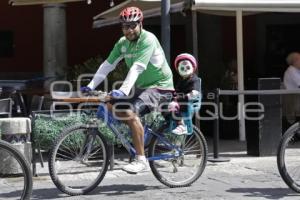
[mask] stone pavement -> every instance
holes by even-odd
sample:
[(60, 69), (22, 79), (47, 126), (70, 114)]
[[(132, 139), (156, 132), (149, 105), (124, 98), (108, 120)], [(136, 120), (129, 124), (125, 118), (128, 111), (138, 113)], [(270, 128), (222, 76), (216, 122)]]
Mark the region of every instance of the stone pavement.
[[(265, 157), (255, 157), (247, 156), (245, 142), (234, 141), (230, 140), (222, 140), (220, 143), (220, 157), (229, 158), (229, 162), (216, 163), (208, 162), (207, 166), (202, 176), (191, 187), (181, 188), (169, 188), (163, 185), (155, 179), (151, 172), (147, 172), (136, 175), (131, 175), (121, 170), (122, 166), (128, 162), (127, 156), (121, 156), (117, 154), (116, 165), (114, 170), (108, 172), (104, 179), (96, 189), (88, 195), (71, 197), (60, 192), (51, 181), (48, 174), (47, 163), (45, 168), (41, 169), (38, 163), (38, 170), (39, 176), (34, 178), (34, 182), (32, 199), (62, 199), (73, 200), (81, 199), (85, 200), (128, 199), (170, 199), (174, 200), (181, 199), (238, 199), (282, 199), (286, 200), (295, 199), (300, 199), (300, 194), (295, 193), (286, 186), (278, 173), (275, 156)], [(212, 154), (212, 141), (209, 139), (209, 150), (211, 156)], [(8, 196), (14, 196), (12, 190)], [(14, 198), (4, 198), (9, 200)]]

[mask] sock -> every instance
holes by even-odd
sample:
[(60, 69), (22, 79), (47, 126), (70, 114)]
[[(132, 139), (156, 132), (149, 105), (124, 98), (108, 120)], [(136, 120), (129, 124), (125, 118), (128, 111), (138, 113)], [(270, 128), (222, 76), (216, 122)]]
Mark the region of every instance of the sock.
[(181, 120), (177, 122), (177, 126), (181, 125), (185, 126), (185, 124), (183, 120)]
[(137, 155), (137, 160), (140, 160), (146, 162), (146, 157), (143, 155)]

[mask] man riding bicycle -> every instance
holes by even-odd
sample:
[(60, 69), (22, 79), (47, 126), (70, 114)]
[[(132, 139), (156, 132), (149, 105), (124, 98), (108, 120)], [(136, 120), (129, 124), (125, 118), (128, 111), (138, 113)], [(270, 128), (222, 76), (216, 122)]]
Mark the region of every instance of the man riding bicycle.
[(121, 11), (120, 16), (121, 25), (124, 36), (119, 39), (107, 59), (102, 63), (91, 81), (86, 87), (82, 87), (81, 91), (85, 92), (90, 91), (95, 89), (117, 65), (124, 58), (129, 71), (121, 87), (117, 90), (112, 90), (108, 99), (107, 108), (117, 116), (123, 119), (122, 121), (126, 123), (131, 130), (133, 139), (133, 144), (136, 150), (136, 157), (134, 161), (122, 168), (129, 173), (137, 173), (148, 169), (149, 167), (144, 151), (144, 129), (139, 117), (158, 108), (160, 104), (171, 100), (171, 94), (174, 90), (172, 72), (167, 62), (162, 48), (158, 40), (155, 35), (145, 30), (142, 25), (143, 19), (143, 13), (138, 7), (128, 7)]

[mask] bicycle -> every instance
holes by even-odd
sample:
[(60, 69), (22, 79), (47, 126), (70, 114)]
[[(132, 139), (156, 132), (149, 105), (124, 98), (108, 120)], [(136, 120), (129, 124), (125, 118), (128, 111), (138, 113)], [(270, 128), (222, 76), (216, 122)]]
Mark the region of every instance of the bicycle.
[[(96, 188), (103, 179), (107, 171), (109, 162), (109, 158), (106, 138), (102, 134), (97, 127), (104, 123), (100, 120), (93, 118), (87, 124), (81, 125), (74, 125), (64, 130), (56, 140), (50, 153), (49, 160), (49, 170), (51, 178), (58, 189), (63, 192), (70, 195), (79, 195), (86, 194)], [(181, 136), (174, 135), (161, 125), (159, 129), (164, 131), (153, 131), (149, 125), (144, 124), (145, 146), (148, 146), (148, 155), (147, 157), (152, 173), (160, 182), (169, 187), (182, 187), (189, 186), (197, 180), (203, 172), (207, 161), (207, 144), (203, 135), (197, 127), (193, 127), (192, 134)], [(130, 142), (127, 131), (123, 128), (119, 129), (118, 126), (122, 125), (122, 122), (118, 121), (112, 114), (105, 109), (105, 103), (103, 103), (99, 112), (104, 117), (106, 117), (105, 121), (107, 126), (121, 143), (129, 153), (131, 157), (135, 157), (135, 150)], [(95, 102), (104, 101), (97, 97), (93, 98), (90, 97), (86, 98), (66, 98), (62, 101), (71, 102)]]
[[(0, 199), (14, 196), (18, 199), (25, 200), (29, 200), (32, 192), (32, 174), (30, 166), (22, 154), (15, 148), (11, 144), (4, 141), (0, 139), (0, 156), (1, 160), (0, 167)], [(13, 193), (10, 191), (13, 187), (14, 189)], [(7, 191), (10, 194), (6, 194)]]
[(293, 190), (296, 192), (300, 193), (300, 175), (299, 171), (300, 163), (300, 159), (299, 155), (300, 151), (300, 125), (299, 121), (288, 128), (284, 134), (281, 140), (278, 148), (277, 157), (277, 163), (278, 169), (282, 178), (287, 185)]

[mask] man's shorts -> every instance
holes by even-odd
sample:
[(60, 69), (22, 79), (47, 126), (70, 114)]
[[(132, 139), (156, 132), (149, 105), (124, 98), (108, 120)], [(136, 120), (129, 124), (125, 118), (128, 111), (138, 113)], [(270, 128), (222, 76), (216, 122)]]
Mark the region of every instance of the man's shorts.
[(132, 110), (136, 113), (141, 116), (153, 111), (161, 112), (165, 110), (167, 110), (167, 107), (168, 103), (172, 100), (173, 95), (173, 91), (169, 90), (162, 90), (153, 88), (143, 89), (138, 88), (134, 88), (129, 96), (123, 98), (115, 99), (111, 100), (110, 104), (113, 104), (115, 112), (116, 111)]

